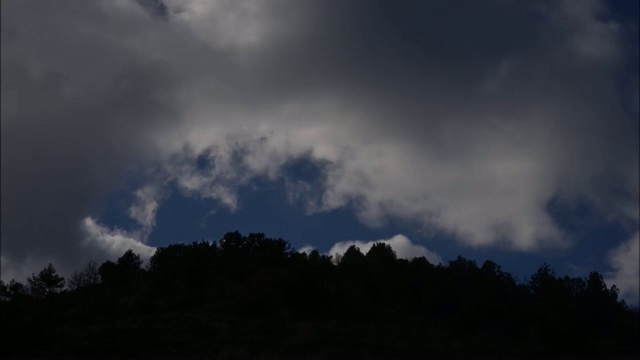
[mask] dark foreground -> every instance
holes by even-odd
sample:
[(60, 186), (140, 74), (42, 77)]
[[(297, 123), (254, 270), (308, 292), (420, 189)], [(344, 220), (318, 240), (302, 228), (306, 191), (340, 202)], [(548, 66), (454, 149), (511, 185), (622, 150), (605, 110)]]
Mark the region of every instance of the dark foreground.
[(28, 286), (18, 283), (2, 284), (2, 356), (48, 357), (87, 356), (105, 358), (187, 358), (192, 359), (255, 358), (293, 358), (312, 359), (335, 358), (465, 358), (526, 359), (554, 357), (559, 359), (606, 358), (636, 359), (640, 356), (638, 311), (618, 300), (616, 289), (605, 286), (600, 274), (593, 272), (586, 278), (557, 277), (545, 264), (525, 283), (518, 283), (495, 263), (487, 261), (481, 266), (460, 257), (445, 266), (435, 266), (422, 257), (411, 260), (398, 259), (387, 245), (377, 244), (365, 255), (353, 247), (338, 260), (314, 252), (308, 255), (292, 251), (286, 241), (254, 234), (244, 237), (237, 233), (228, 233), (219, 243), (197, 243), (160, 248), (144, 268), (138, 256), (129, 251), (115, 263), (107, 261), (99, 267), (88, 266), (67, 281), (68, 288), (52, 267), (30, 278)]

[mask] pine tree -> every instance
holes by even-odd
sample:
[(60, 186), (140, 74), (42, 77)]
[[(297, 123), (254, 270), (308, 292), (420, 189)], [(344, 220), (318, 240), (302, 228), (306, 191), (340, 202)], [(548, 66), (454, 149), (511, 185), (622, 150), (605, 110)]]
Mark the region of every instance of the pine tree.
[(65, 280), (62, 276), (58, 275), (56, 270), (50, 262), (38, 275), (33, 274), (27, 279), (29, 284), (29, 289), (32, 294), (36, 296), (47, 296), (51, 294), (59, 292), (64, 286)]

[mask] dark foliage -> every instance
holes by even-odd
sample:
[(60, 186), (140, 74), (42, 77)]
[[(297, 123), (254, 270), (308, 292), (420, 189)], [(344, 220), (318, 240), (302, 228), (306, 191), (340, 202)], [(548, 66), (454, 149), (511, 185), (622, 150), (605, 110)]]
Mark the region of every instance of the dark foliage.
[(96, 284), (100, 281), (100, 276), (99, 271), (97, 265), (94, 261), (90, 261), (81, 272), (77, 271), (73, 273), (67, 283), (68, 288), (71, 290)]
[(158, 249), (145, 269), (139, 256), (129, 250), (115, 262), (108, 261), (99, 266), (92, 262), (70, 278), (68, 290), (60, 291), (64, 282), (51, 265), (29, 278), (29, 288), (17, 282), (1, 283), (1, 324), (5, 344), (30, 344), (26, 346), (3, 346), (3, 355), (54, 356), (194, 356), (208, 358), (392, 357), (405, 356), (424, 358), (497, 356), (502, 358), (527, 357), (600, 357), (637, 358), (640, 354), (638, 342), (638, 311), (619, 301), (617, 288), (607, 288), (600, 274), (593, 272), (586, 278), (558, 277), (548, 265), (542, 265), (526, 284), (520, 284), (494, 262), (486, 261), (479, 267), (475, 262), (459, 257), (445, 266), (432, 264), (423, 257), (410, 260), (399, 259), (387, 244), (377, 243), (365, 255), (354, 245), (338, 260), (314, 251), (308, 255), (293, 251), (285, 240), (266, 238), (264, 234), (242, 235), (235, 232), (226, 234), (218, 243), (199, 242), (173, 245)]
[(45, 268), (38, 273), (38, 275), (33, 274), (27, 279), (29, 286), (29, 291), (33, 296), (40, 297), (45, 297), (58, 292), (64, 287), (65, 281), (63, 277), (58, 275), (56, 270), (50, 262)]

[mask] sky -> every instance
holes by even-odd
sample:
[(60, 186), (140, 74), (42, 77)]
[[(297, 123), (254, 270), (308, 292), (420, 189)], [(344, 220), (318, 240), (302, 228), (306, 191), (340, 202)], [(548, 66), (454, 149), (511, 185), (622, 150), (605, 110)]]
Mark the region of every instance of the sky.
[(24, 279), (50, 262), (65, 276), (92, 260), (116, 259), (130, 248), (147, 260), (158, 247), (174, 243), (219, 240), (227, 231), (256, 232), (286, 239), (299, 251), (314, 249), (333, 256), (354, 244), (366, 251), (375, 240), (388, 242), (403, 259), (423, 255), (432, 262), (445, 264), (459, 255), (481, 263), (490, 258), (523, 282), (545, 261), (560, 275), (583, 276), (598, 270), (628, 303), (638, 305), (640, 254), (638, 1), (523, 1), (497, 0), (397, 1), (164, 0), (56, 1), (2, 0), (1, 5), (1, 279)]

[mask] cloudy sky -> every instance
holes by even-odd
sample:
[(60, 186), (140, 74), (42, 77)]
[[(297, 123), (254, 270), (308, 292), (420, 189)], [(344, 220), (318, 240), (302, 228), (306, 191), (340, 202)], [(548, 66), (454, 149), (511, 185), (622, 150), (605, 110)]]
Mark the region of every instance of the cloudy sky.
[(630, 302), (638, 303), (639, 261), (639, 162), (638, 1), (511, 1), (507, 0), (377, 1), (149, 0), (71, 1), (1, 1), (1, 260), (3, 280), (22, 279), (51, 261), (65, 275), (89, 261), (115, 258), (130, 248), (148, 259), (156, 247), (183, 241), (219, 240), (226, 231), (259, 232), (289, 240), (296, 249), (338, 253), (355, 243), (365, 251), (373, 241), (386, 240), (402, 257), (425, 256), (433, 262), (446, 262), (460, 255), (481, 263), (490, 258), (523, 281), (545, 261), (560, 275), (583, 276), (596, 269)]

